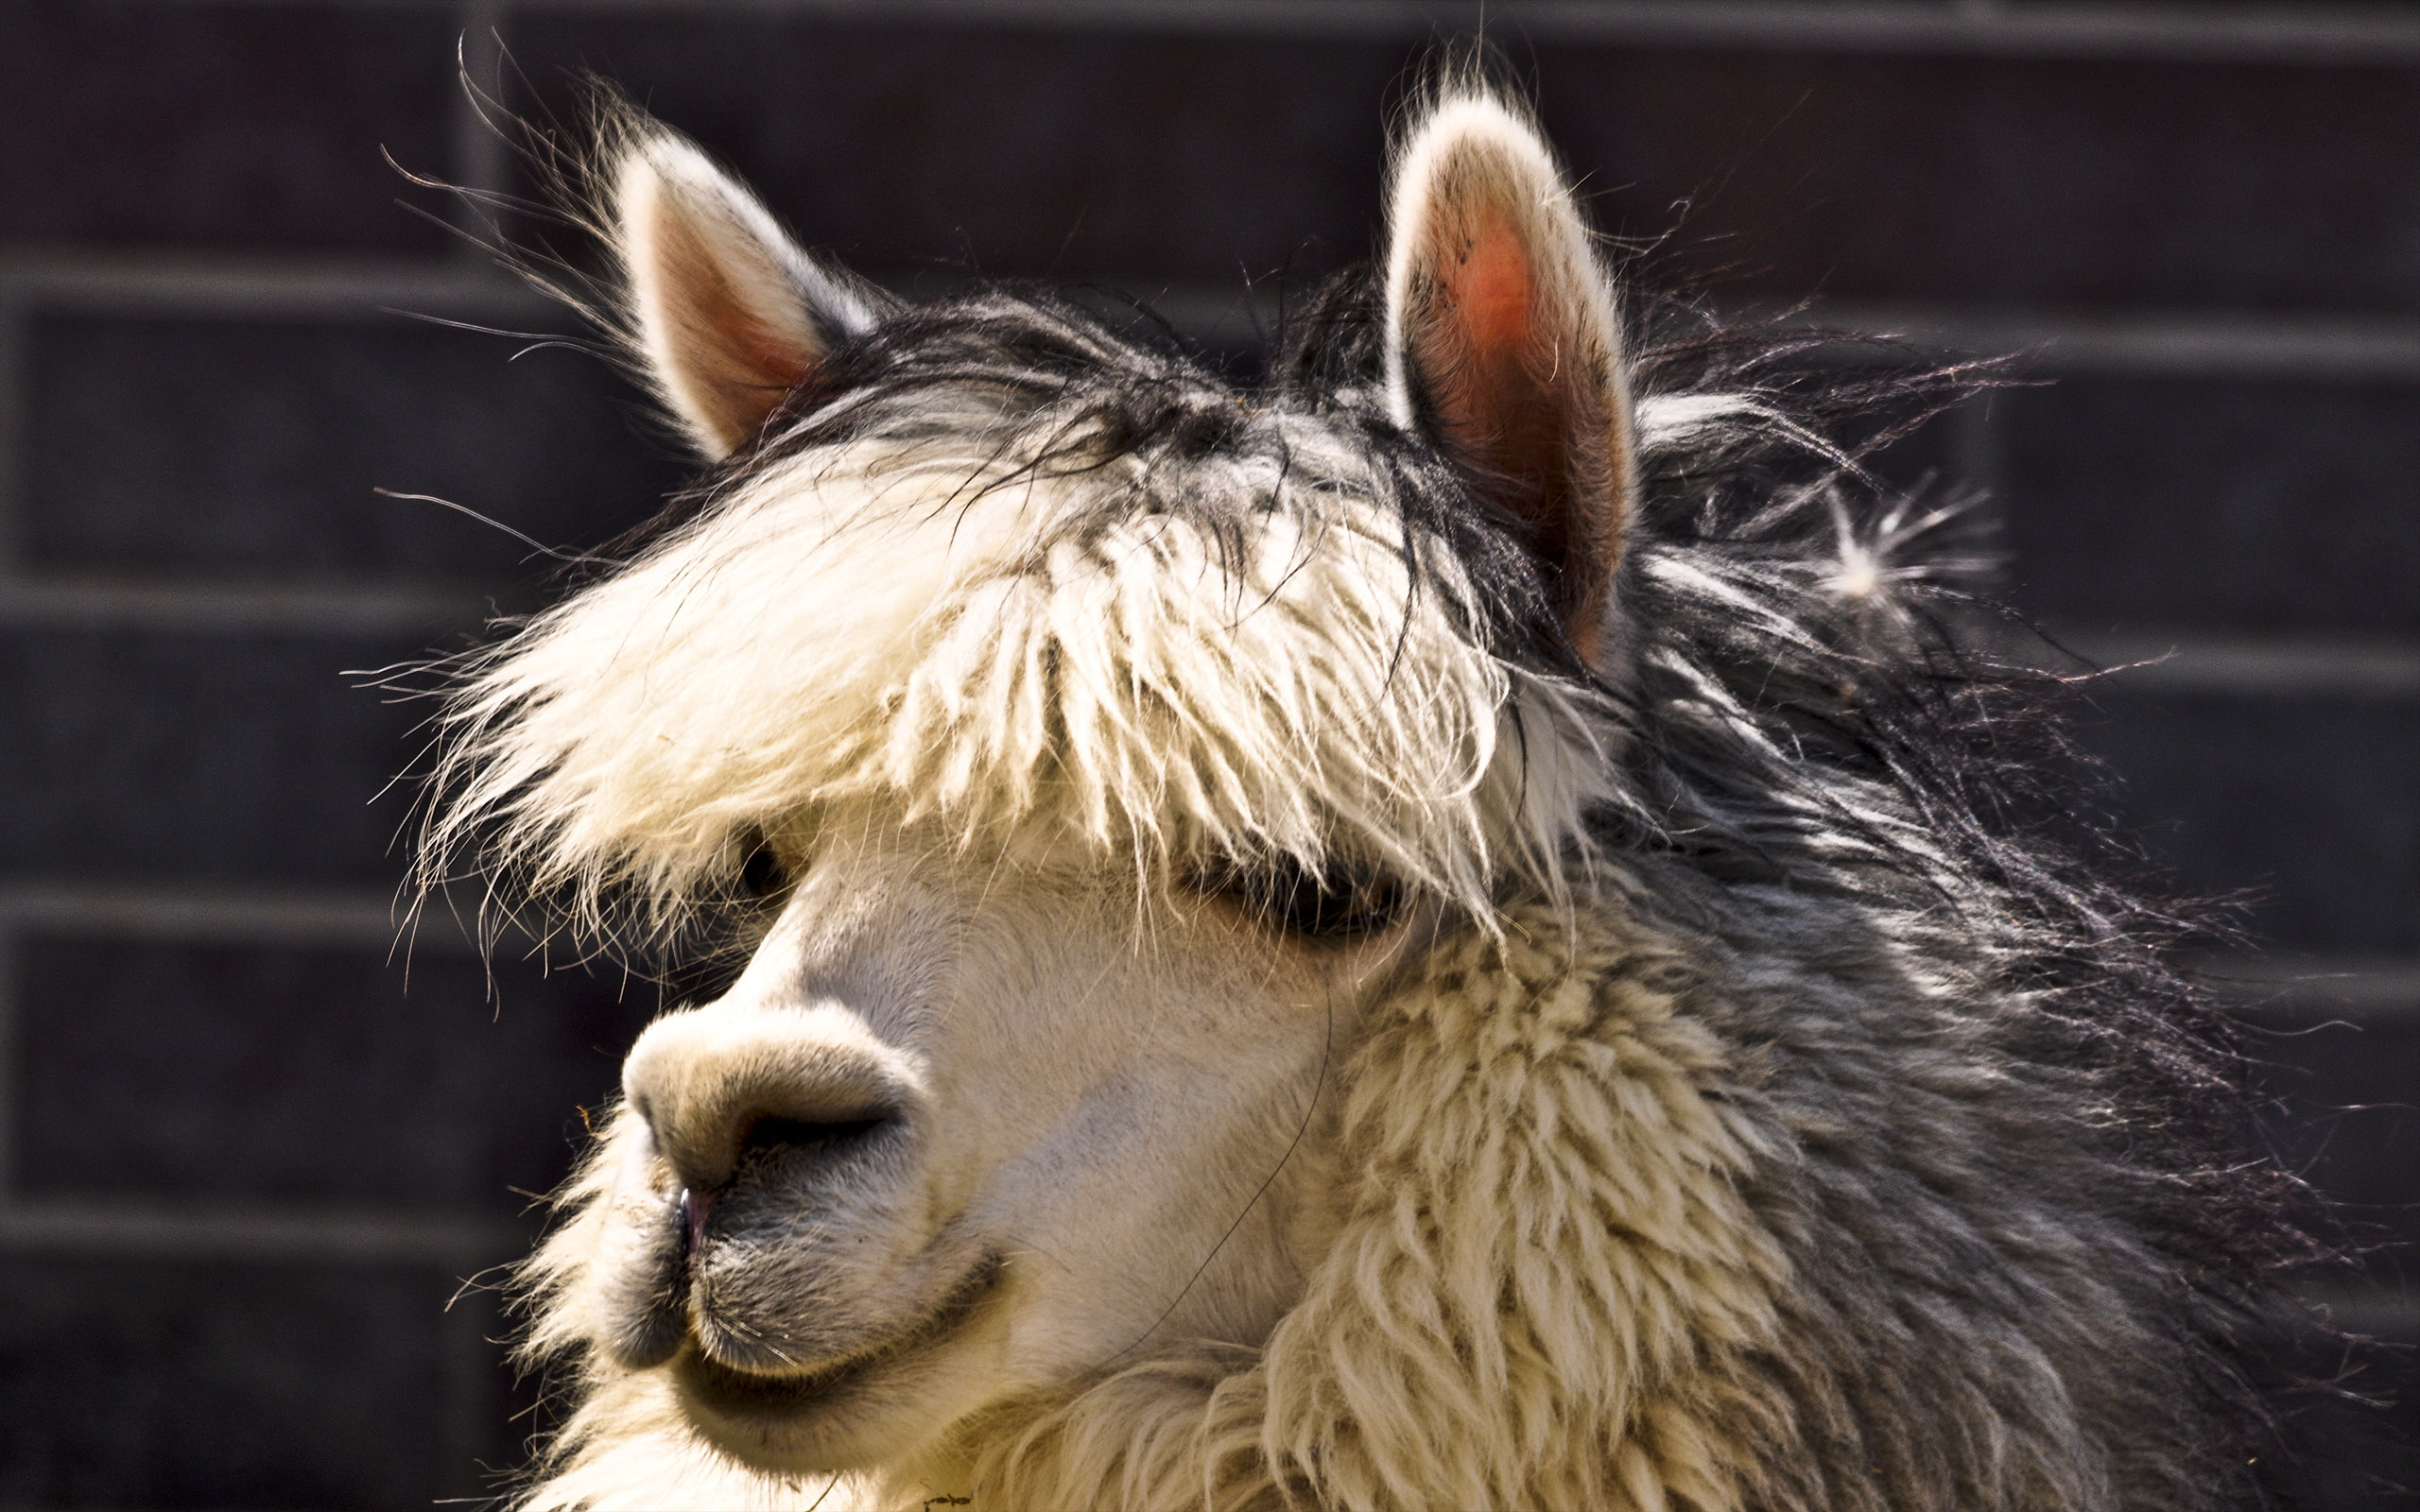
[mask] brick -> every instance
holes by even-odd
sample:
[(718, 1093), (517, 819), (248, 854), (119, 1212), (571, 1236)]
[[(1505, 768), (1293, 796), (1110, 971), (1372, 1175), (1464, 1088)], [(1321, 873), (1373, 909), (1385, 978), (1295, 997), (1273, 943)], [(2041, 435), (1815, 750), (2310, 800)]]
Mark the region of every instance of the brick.
[(406, 736), (429, 709), (360, 689), (343, 670), (382, 666), (418, 655), (426, 639), (16, 627), (0, 637), (0, 868), (43, 875), (131, 881), (235, 880), (390, 885), (405, 866), (394, 842), (410, 808), (406, 788), (376, 797), (417, 747)]
[[(2411, 1488), (2420, 1486), (2420, 1320), (2406, 1319), (2381, 1328), (2366, 1322), (2346, 1325), (2375, 1336), (2376, 1343), (2354, 1344), (2315, 1334), (2278, 1349), (2269, 1375), (2279, 1385), (2270, 1396), (2282, 1426), (2283, 1453), (2266, 1457), (2267, 1479), (2283, 1505), (2316, 1512), (2378, 1512), (2410, 1504)], [(2399, 1297), (2400, 1286), (2382, 1293)]]
[[(636, 391), (593, 357), (553, 349), (509, 360), (523, 344), (428, 325), (384, 322), (275, 323), (51, 317), (33, 323), (21, 552), (34, 566), (86, 572), (270, 580), (403, 578), (486, 585), (534, 581), (555, 566), (503, 532), (431, 504), (376, 497), (374, 487), (454, 500), (558, 549), (595, 545), (649, 516), (688, 468), (664, 435), (645, 435)], [(567, 312), (554, 328), (575, 329)]]
[(603, 1104), (617, 1088), (620, 1057), (656, 1003), (653, 988), (504, 955), (492, 966), (462, 952), (298, 949), (54, 936), (21, 941), (16, 1031), (22, 1077), (15, 1139), (22, 1189), (65, 1198), (139, 1197), (441, 1211), (505, 1222), (527, 1207), (523, 1194), (551, 1190), (584, 1140), (579, 1108)]
[(2087, 629), (2206, 627), (2232, 630), (2408, 632), (2420, 627), (2420, 512), (2410, 507), (2411, 479), (2420, 473), (2420, 386), (2094, 377), (1994, 396), (2020, 600), (2032, 613)]
[(805, 240), (873, 270), (974, 269), (1016, 277), (1196, 279), (1226, 284), (1296, 266), (1321, 271), (1370, 254), (1376, 220), (1383, 150), (1381, 103), (1417, 46), (1315, 40), (842, 25), (758, 17), (530, 18), (514, 28), (514, 53), (562, 110), (564, 69), (599, 71), (744, 172)]
[(1540, 50), (1536, 84), (1547, 127), (1625, 232), (1671, 235), (1648, 265), (1789, 299), (1806, 294), (2084, 304), (2413, 307), (2420, 300), (2420, 187), (2391, 169), (2420, 146), (2420, 70), (2147, 61), (1568, 48)]
[(443, 1272), (10, 1255), (0, 1263), (0, 1499), (12, 1504), (185, 1507), (418, 1508), (470, 1478), (447, 1466), (445, 1302), (457, 1283)]
[(2256, 1008), (2249, 1017), (2256, 1027), (2246, 1048), (2262, 1064), (2259, 1084), (2276, 1105), (2270, 1130), (2284, 1160), (2335, 1203), (2347, 1246), (2368, 1262), (2383, 1281), (2402, 1274), (2412, 1243), (2420, 1241), (2420, 1211), (2412, 1203), (2412, 1171), (2420, 1166), (2420, 1107), (2412, 1093), (2420, 1078), (2420, 1002), (2392, 1012), (2348, 1012), (2313, 994)]
[[(1637, 266), (1649, 280), (1752, 292), (2099, 304), (2420, 308), (2420, 182), (2397, 169), (2420, 153), (2420, 69), (1539, 46), (1533, 71), (1545, 120), (1610, 231), (1657, 240)], [(1236, 281), (1239, 269), (1317, 271), (1366, 255), (1375, 235), (1383, 112), (1415, 74), (1421, 44), (1377, 40), (1063, 34), (969, 27), (940, 31), (775, 18), (532, 19), (515, 31), (516, 52), (541, 81), (580, 65), (604, 73), (749, 174), (809, 239), (873, 267), (972, 264), (1014, 275)]]
[(2101, 713), (2081, 731), (2124, 779), (2124, 814), (2158, 856), (2174, 864), (2184, 885), (2210, 896), (2244, 894), (2252, 898), (2249, 923), (2269, 943), (2322, 951), (2386, 954), (2420, 951), (2420, 797), (2409, 778), (2420, 765), (2420, 723), (2404, 701), (2129, 694), (2119, 682), (2098, 696)]
[(446, 246), (448, 233), (395, 205), (406, 185), (380, 149), (419, 173), (446, 176), (454, 103), (456, 19), (441, 11), (79, 3), (76, 0), (0, 0), (0, 136), (10, 147), (0, 161), (0, 240), (91, 244), (174, 244), (254, 249), (430, 249)]

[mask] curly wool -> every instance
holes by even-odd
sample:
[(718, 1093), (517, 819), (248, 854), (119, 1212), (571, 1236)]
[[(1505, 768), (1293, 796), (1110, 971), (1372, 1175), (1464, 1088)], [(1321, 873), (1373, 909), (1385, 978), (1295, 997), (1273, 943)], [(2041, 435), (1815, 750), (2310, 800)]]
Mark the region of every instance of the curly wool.
[(1595, 919), (1569, 937), (1555, 914), (1529, 909), (1511, 916), (1501, 949), (1473, 936), (1432, 955), (1418, 981), (1392, 1003), (1343, 1078), (1344, 1232), (1257, 1358), (1242, 1363), (1219, 1352), (1150, 1361), (1018, 1421), (990, 1425), (966, 1480), (993, 1506), (1080, 1506), (1109, 1486), (1121, 1506), (1240, 1509), (1305, 1504), (1356, 1511), (1404, 1506), (1738, 1507), (1755, 1474), (1736, 1453), (1750, 1424), (1792, 1429), (1789, 1406), (1745, 1362), (1777, 1343), (1777, 1300), (1791, 1270), (1783, 1248), (1758, 1226), (1744, 1191), (1770, 1135), (1726, 1095), (1731, 1057), (1671, 995), (1680, 963)]

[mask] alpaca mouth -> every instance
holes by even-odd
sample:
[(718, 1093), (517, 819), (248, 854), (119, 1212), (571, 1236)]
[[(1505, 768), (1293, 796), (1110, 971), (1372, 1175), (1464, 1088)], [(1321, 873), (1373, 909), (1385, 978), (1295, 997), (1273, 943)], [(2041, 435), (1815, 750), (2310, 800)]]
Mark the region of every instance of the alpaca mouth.
[(943, 1341), (968, 1325), (995, 1293), (1006, 1270), (1004, 1258), (993, 1254), (977, 1262), (926, 1314), (848, 1356), (798, 1372), (764, 1372), (738, 1368), (715, 1360), (693, 1342), (673, 1366), (683, 1396), (700, 1407), (725, 1418), (758, 1418), (789, 1417), (822, 1407), (878, 1371)]

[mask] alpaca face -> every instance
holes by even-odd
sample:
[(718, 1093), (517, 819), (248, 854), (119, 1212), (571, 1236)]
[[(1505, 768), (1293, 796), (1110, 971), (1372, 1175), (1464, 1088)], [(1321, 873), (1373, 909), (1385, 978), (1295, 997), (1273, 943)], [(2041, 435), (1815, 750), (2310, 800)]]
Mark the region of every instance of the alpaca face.
[(1894, 581), (1832, 487), (1854, 460), (1792, 418), (1784, 349), (1690, 335), (1653, 359), (1670, 392), (1633, 408), (1612, 299), (1567, 187), (1516, 109), (1447, 80), (1398, 147), (1382, 277), (1332, 285), (1249, 387), (1048, 295), (987, 288), (911, 307), (807, 256), (699, 152), (633, 112), (608, 123), (594, 217), (620, 260), (624, 354), (717, 467), (626, 559), (455, 670), (423, 879), (450, 883), (461, 859), (604, 946), (728, 944), (741, 971), (727, 993), (668, 1013), (632, 1049), (620, 1107), (521, 1280), (533, 1320), (524, 1357), (575, 1360), (580, 1397), (522, 1504), (529, 1512), (634, 1507), (2215, 1507), (2241, 1470), (2248, 1278), (2302, 1245), (2277, 1219), (2273, 1174), (2192, 1151), (2238, 1066), (2204, 1051), (2190, 997), (2148, 951), (2171, 924), (1999, 830), (2036, 792), (2007, 778), (2026, 679), (1975, 662)]
[(946, 1426), (1003, 1396), (1062, 1384), (1167, 1338), (1256, 1342), (1290, 1300), (1335, 1217), (1315, 1199), (1327, 1181), (1333, 1082), (1362, 1006), (1421, 926), (1384, 899), (1323, 918), (1307, 904), (1282, 912), (1235, 887), (1180, 890), (1137, 915), (1132, 878), (1075, 867), (1028, 868), (1013, 888), (905, 834), (892, 843), (803, 850), (770, 931), (727, 995), (658, 1021), (629, 1057), (616, 1169), (589, 1284), (588, 1329), (624, 1367), (668, 1371), (684, 1410), (709, 1441), (761, 1467), (808, 1469), (876, 1465), (922, 1447)]
[(995, 293), (912, 310), (800, 252), (749, 195), (653, 122), (623, 121), (600, 175), (631, 346), (664, 403), (723, 469), (696, 515), (479, 662), (453, 706), (437, 857), (468, 836), (595, 925), (664, 923), (701, 900), (755, 917), (761, 935), (733, 988), (652, 1025), (628, 1060), (624, 1109), (583, 1189), (586, 1210), (541, 1256), (541, 1346), (574, 1346), (731, 1457), (781, 1471), (895, 1467), (1005, 1399), (1060, 1391), (1176, 1341), (1256, 1347), (1287, 1310), (1334, 1232), (1332, 1122), (1362, 1016), (1446, 932), (1491, 932), (1506, 901), (1568, 902), (1584, 814), (1604, 791), (1632, 433), (1611, 301), (1570, 198), (1535, 135), (1499, 103), (1470, 97), (1440, 108), (1399, 164), (1384, 320), (1362, 323), (1358, 360), (1242, 393), (1180, 354), (1127, 341), (1063, 304)]

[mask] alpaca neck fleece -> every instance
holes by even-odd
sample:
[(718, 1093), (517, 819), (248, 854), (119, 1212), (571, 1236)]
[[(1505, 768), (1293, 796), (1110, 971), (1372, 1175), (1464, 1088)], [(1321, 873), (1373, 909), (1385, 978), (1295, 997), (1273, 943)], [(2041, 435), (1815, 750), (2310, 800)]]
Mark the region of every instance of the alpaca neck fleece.
[(1762, 1141), (1744, 1110), (1725, 1101), (1726, 1054), (1705, 1028), (1675, 1012), (1680, 961), (1611, 919), (1579, 920), (1540, 909), (1512, 914), (1503, 939), (1473, 936), (1439, 946), (1407, 988), (1377, 1006), (1343, 1083), (1339, 1239), (1308, 1279), (1305, 1296), (1258, 1350), (1196, 1345), (1123, 1370), (1071, 1397), (1013, 1411), (968, 1437), (965, 1461), (921, 1483), (971, 1496), (977, 1509), (1069, 1507), (1399, 1509), (1572, 1506), (1712, 1511), (1743, 1505), (1757, 1464), (1795, 1435), (1793, 1416), (1742, 1363), (1771, 1340), (1786, 1263), (1740, 1193)]

